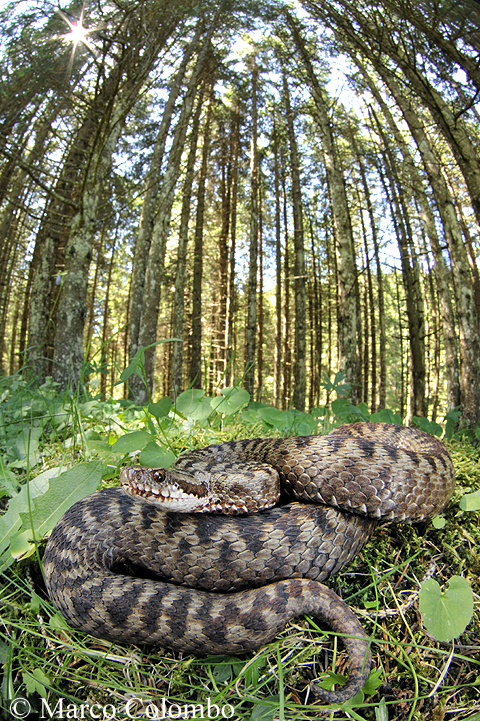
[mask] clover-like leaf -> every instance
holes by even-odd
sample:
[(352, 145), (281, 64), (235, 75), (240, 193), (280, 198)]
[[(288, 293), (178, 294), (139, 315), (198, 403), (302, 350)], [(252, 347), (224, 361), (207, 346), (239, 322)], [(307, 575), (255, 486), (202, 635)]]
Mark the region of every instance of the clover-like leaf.
[(141, 452), (139, 459), (140, 465), (155, 468), (166, 468), (170, 467), (176, 458), (174, 453), (170, 450), (158, 445), (154, 441), (150, 441)]
[(419, 596), (419, 606), (426, 628), (430, 634), (440, 641), (448, 642), (462, 634), (470, 622), (473, 615), (473, 595), (470, 583), (462, 576), (452, 576), (445, 591), (442, 591), (438, 583), (433, 579), (428, 579), (422, 584)]
[(469, 511), (476, 511), (480, 510), (480, 490), (465, 495), (460, 499), (459, 506), (462, 510)]
[(128, 453), (143, 449), (152, 439), (152, 435), (146, 431), (142, 430), (137, 430), (123, 435), (118, 438), (112, 446), (111, 448), (113, 452)]

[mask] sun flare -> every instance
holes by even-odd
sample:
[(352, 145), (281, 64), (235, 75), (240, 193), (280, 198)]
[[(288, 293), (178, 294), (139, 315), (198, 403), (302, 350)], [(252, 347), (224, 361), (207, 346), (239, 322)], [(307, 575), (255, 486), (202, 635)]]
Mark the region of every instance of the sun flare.
[(96, 27), (88, 28), (83, 25), (84, 17), (84, 11), (83, 7), (80, 16), (77, 20), (70, 20), (60, 9), (58, 12), (64, 21), (69, 26), (70, 31), (61, 36), (60, 36), (64, 43), (72, 45), (72, 52), (74, 52), (78, 45), (83, 44), (95, 55), (95, 48), (88, 36), (98, 28)]

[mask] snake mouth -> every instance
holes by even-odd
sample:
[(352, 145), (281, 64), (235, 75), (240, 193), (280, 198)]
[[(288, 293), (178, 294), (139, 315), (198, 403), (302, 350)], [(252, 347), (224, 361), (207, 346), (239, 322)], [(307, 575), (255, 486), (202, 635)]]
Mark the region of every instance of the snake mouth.
[(123, 468), (120, 474), (120, 482), (125, 492), (134, 497), (140, 497), (162, 507), (165, 510), (172, 510), (180, 512), (187, 512), (209, 510), (215, 505), (207, 489), (202, 485), (195, 489), (194, 493), (182, 488), (175, 478), (170, 480), (168, 471), (161, 469)]

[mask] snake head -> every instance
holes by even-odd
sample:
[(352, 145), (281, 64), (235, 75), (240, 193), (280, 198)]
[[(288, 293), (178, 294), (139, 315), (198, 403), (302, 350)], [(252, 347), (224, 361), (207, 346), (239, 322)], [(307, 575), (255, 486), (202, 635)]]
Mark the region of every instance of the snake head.
[(273, 468), (256, 464), (238, 471), (227, 470), (211, 471), (197, 469), (192, 473), (186, 473), (174, 468), (164, 469), (137, 467), (121, 468), (120, 481), (123, 488), (129, 495), (142, 498), (161, 507), (164, 511), (174, 511), (183, 513), (194, 512), (234, 514), (244, 514), (272, 507), (278, 500), (280, 493), (280, 482), (278, 474)]

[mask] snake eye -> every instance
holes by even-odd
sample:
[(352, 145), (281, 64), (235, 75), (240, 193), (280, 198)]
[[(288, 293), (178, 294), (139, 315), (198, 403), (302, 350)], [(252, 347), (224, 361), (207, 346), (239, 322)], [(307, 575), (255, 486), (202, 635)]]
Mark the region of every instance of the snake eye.
[(164, 472), (161, 470), (155, 470), (153, 474), (154, 478), (156, 482), (162, 482), (164, 479)]

